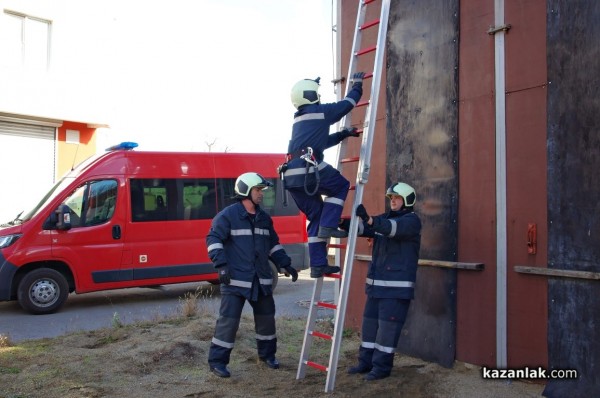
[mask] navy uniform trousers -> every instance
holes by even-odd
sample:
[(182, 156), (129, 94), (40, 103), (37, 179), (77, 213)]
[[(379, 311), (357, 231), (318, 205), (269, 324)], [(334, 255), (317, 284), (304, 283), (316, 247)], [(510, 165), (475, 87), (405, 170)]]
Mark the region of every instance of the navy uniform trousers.
[[(318, 238), (318, 231), (320, 226), (337, 229), (343, 209), (345, 200), (348, 194), (350, 183), (338, 171), (330, 177), (320, 181), (318, 192), (313, 195), (308, 195), (305, 191), (304, 187), (299, 187), (287, 188), (299, 209), (305, 214), (308, 220), (307, 230), (310, 261), (310, 266), (324, 266), (328, 265), (327, 256), (327, 244), (330, 239), (324, 239)], [(315, 188), (310, 186), (309, 191)], [(321, 198), (324, 194), (325, 199)]]
[[(221, 365), (227, 365), (230, 360), (230, 354), (233, 349), (236, 335), (238, 330), (243, 308), (247, 298), (237, 294), (226, 293), (222, 295), (219, 316), (216, 325), (216, 330), (210, 348), (208, 361), (210, 366)], [(253, 309), (258, 356), (262, 359), (274, 359), (277, 348), (277, 344), (275, 320), (275, 303), (272, 295), (264, 295), (259, 289), (257, 300), (248, 300)]]
[(366, 368), (372, 368), (372, 372), (379, 376), (389, 376), (393, 365), (394, 354), (403, 326), (405, 322), (411, 300), (407, 299), (385, 298), (374, 298), (368, 297), (366, 302), (363, 316), (362, 333), (362, 341), (359, 351), (359, 363)]

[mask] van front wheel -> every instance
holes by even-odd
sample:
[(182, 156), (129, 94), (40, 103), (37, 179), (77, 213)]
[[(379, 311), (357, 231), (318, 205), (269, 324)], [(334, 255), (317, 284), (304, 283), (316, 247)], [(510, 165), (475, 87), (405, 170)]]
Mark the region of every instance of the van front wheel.
[(61, 273), (55, 270), (47, 268), (41, 268), (32, 271), (25, 275), (19, 284), (18, 289), (18, 301), (23, 309), (33, 314), (46, 314), (54, 312), (60, 308), (65, 302), (69, 293), (67, 280)]

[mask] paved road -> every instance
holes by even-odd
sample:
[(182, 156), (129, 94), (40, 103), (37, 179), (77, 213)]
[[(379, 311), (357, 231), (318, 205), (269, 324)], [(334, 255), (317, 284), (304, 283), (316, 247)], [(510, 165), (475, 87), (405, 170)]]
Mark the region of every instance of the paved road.
[[(144, 320), (154, 320), (178, 314), (181, 308), (181, 299), (188, 293), (198, 293), (198, 305), (213, 310), (217, 315), (220, 301), (219, 287), (203, 282), (163, 286), (155, 289), (145, 288), (136, 288), (90, 293), (79, 295), (71, 294), (62, 309), (55, 314), (41, 315), (31, 315), (23, 311), (17, 302), (0, 302), (0, 335), (7, 336), (14, 342), (25, 340), (59, 336), (73, 331), (94, 330), (112, 326), (116, 316), (124, 325)], [(309, 277), (309, 270), (305, 270), (300, 272), (299, 281), (292, 283), (290, 278), (280, 277), (275, 293), (277, 316), (307, 317), (309, 304), (315, 281)], [(334, 299), (334, 282), (326, 278), (321, 298), (325, 301)], [(333, 310), (319, 309), (319, 316), (333, 316)], [(247, 303), (243, 311), (251, 314), (251, 308)]]

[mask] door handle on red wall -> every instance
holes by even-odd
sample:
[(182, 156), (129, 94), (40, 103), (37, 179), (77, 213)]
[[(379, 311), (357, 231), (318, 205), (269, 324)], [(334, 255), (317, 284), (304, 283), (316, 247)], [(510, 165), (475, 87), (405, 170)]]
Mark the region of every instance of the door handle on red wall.
[(528, 225), (527, 238), (527, 248), (528, 254), (536, 254), (537, 250), (537, 225), (534, 223), (529, 223)]

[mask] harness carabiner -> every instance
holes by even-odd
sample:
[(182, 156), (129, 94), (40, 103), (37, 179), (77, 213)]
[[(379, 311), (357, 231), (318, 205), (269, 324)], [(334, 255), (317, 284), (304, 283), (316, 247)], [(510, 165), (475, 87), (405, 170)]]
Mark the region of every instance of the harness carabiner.
[[(320, 179), (318, 167), (318, 163), (316, 159), (313, 155), (313, 150), (311, 147), (307, 147), (307, 152), (299, 157), (306, 162), (306, 171), (304, 185), (304, 189), (306, 194), (310, 196), (314, 195), (318, 192), (320, 181)], [(315, 188), (312, 192), (309, 192), (307, 184), (308, 180), (309, 172), (311, 165), (314, 167), (315, 173), (315, 177), (316, 181)]]

